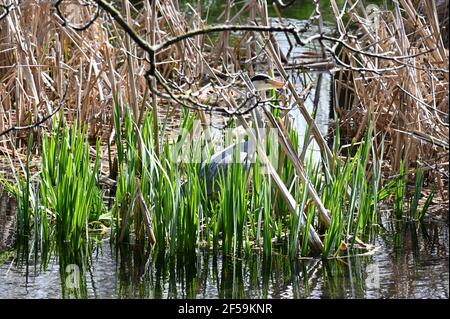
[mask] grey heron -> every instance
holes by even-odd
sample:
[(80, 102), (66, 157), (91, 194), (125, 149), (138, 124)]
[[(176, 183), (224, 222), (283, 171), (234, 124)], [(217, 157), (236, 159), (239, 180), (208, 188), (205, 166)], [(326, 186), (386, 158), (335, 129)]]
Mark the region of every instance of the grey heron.
[[(233, 144), (213, 154), (208, 164), (203, 163), (200, 173), (200, 177), (205, 176), (207, 189), (207, 194), (215, 193), (219, 188), (219, 181), (221, 172), (226, 176), (229, 166), (234, 163), (242, 163), (245, 170), (249, 170), (251, 167), (252, 160), (256, 150), (256, 146), (251, 144), (248, 140), (246, 141)], [(256, 91), (263, 91), (276, 88), (282, 88), (287, 84), (284, 82), (276, 80), (265, 74), (257, 74), (250, 79)], [(258, 127), (262, 127), (262, 120), (259, 118), (257, 125)]]

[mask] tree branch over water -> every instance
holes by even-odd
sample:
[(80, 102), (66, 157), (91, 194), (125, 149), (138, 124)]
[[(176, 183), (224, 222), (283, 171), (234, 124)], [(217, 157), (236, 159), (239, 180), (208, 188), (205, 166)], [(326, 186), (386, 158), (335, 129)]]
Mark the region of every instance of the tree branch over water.
[[(229, 32), (283, 33), (291, 35), (299, 46), (304, 46), (314, 42), (319, 42), (323, 48), (331, 57), (336, 65), (349, 70), (360, 72), (372, 72), (379, 75), (386, 72), (395, 71), (404, 67), (415, 67), (405, 62), (409, 59), (432, 52), (436, 47), (411, 55), (405, 55), (397, 56), (384, 53), (377, 53), (360, 50), (351, 45), (353, 39), (336, 38), (321, 32), (304, 39), (300, 38), (310, 27), (309, 23), (302, 27), (291, 25), (260, 26), (256, 25), (210, 25), (189, 31), (166, 40), (158, 44), (151, 44), (137, 33), (120, 12), (112, 3), (104, 0), (95, 0), (87, 1), (81, 6), (93, 6), (93, 14), (86, 23), (81, 26), (77, 26), (68, 21), (61, 8), (65, 1), (57, 0), (53, 5), (56, 10), (56, 14), (62, 19), (63, 26), (71, 28), (77, 31), (83, 31), (92, 26), (99, 16), (101, 10), (105, 11), (137, 45), (141, 49), (146, 53), (149, 66), (146, 74), (146, 78), (152, 77), (156, 79), (157, 86), (162, 87), (167, 94), (160, 92), (157, 87), (153, 87), (155, 82), (147, 81), (151, 92), (163, 98), (171, 99), (182, 105), (192, 109), (211, 110), (210, 106), (203, 104), (189, 96), (177, 85), (169, 85), (162, 75), (157, 72), (156, 55), (176, 44), (200, 35), (205, 35), (214, 33)], [(351, 65), (339, 58), (336, 50), (340, 46), (359, 55), (393, 61), (393, 65), (385, 68), (374, 68)], [(1, 5), (2, 11), (0, 18), (7, 16), (15, 5), (14, 1), (7, 5)], [(213, 110), (235, 116), (233, 111), (216, 108)], [(283, 6), (290, 6), (294, 1), (283, 2), (278, 0), (276, 5)], [(321, 16), (317, 0), (316, 1), (314, 15)], [(247, 108), (241, 112), (250, 112), (258, 104)], [(333, 47), (326, 44), (333, 43)]]
[[(157, 74), (156, 67), (156, 55), (171, 46), (182, 41), (201, 35), (224, 32), (244, 32), (242, 31), (263, 33), (267, 32), (271, 33), (280, 32), (286, 33), (292, 35), (296, 41), (297, 45), (304, 46), (317, 40), (332, 57), (336, 64), (344, 68), (362, 72), (371, 72), (378, 74), (390, 71), (394, 71), (407, 66), (407, 63), (400, 61), (420, 55), (428, 53), (434, 49), (409, 56), (391, 56), (384, 54), (378, 54), (359, 50), (353, 47), (345, 41), (325, 34), (316, 34), (305, 39), (301, 39), (300, 35), (306, 32), (310, 26), (300, 28), (292, 25), (284, 26), (231, 25), (217, 25), (209, 26), (189, 31), (185, 33), (171, 38), (159, 44), (151, 45), (135, 32), (118, 10), (109, 2), (102, 0), (93, 0), (96, 4), (108, 13), (149, 57), (149, 68), (145, 76), (155, 77), (158, 83), (164, 88), (168, 95), (163, 95), (157, 89), (152, 87), (151, 81), (147, 81), (152, 93), (172, 99), (184, 106), (188, 106), (182, 100), (192, 104), (197, 108), (201, 110), (207, 110), (209, 107), (193, 100), (183, 94), (175, 94), (170, 90), (176, 90), (176, 88), (169, 89), (162, 76)], [(379, 69), (373, 68), (360, 68), (352, 66), (339, 59), (334, 48), (327, 46), (324, 41), (339, 44), (352, 51), (359, 54), (387, 60), (391, 60), (399, 65), (388, 68)], [(288, 2), (290, 3), (285, 4), (281, 2), (276, 4), (283, 6), (291, 5), (293, 1)], [(314, 12), (320, 15), (317, 3)], [(250, 107), (244, 112), (250, 112), (254, 107)], [(232, 116), (233, 112), (227, 112)]]

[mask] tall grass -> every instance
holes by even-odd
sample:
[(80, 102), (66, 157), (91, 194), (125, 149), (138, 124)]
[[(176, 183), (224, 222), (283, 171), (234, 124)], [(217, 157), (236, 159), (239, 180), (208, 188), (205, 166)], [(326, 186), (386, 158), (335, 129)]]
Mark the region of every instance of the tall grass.
[(434, 189), (429, 193), (424, 202), (421, 209), (419, 207), (419, 202), (422, 197), (422, 193), (424, 181), (424, 171), (422, 167), (418, 167), (415, 172), (415, 176), (414, 191), (411, 199), (409, 205), (409, 218), (412, 220), (423, 221), (425, 215), (428, 210), (433, 199), (435, 194), (435, 190)]
[[(362, 142), (351, 147), (344, 161), (337, 161), (333, 170), (312, 161), (312, 154), (306, 162), (305, 171), (331, 216), (331, 224), (327, 227), (318, 215), (307, 188), (297, 176), (291, 162), (270, 155), (279, 150), (270, 146), (271, 140), (266, 141), (268, 154), (274, 160), (279, 160), (280, 175), (298, 202), (298, 211), (305, 213), (306, 221), (303, 225), (298, 214), (290, 214), (257, 157), (254, 163), (240, 163), (241, 150), (236, 146), (233, 155), (233, 163), (219, 169), (212, 186), (215, 190), (208, 195), (206, 180), (208, 164), (200, 163), (194, 159), (202, 149), (203, 137), (193, 143), (187, 136), (193, 132), (193, 115), (185, 111), (181, 121), (180, 134), (172, 141), (164, 139), (159, 159), (154, 152), (152, 114), (144, 115), (141, 129), (135, 124), (129, 111), (125, 109), (122, 128), (119, 109), (116, 105), (115, 126), (117, 130), (119, 172), (117, 193), (113, 210), (116, 217), (116, 237), (122, 240), (140, 240), (149, 236), (141, 231), (145, 222), (136, 199), (141, 193), (148, 208), (157, 249), (162, 250), (168, 249), (172, 253), (193, 251), (200, 246), (205, 247), (221, 248), (224, 253), (239, 256), (244, 252), (249, 253), (252, 248), (261, 248), (266, 256), (271, 256), (275, 244), (294, 258), (299, 254), (306, 257), (309, 253), (308, 236), (310, 227), (319, 230), (323, 237), (324, 257), (338, 255), (347, 250), (352, 250), (364, 241), (371, 241), (378, 221), (379, 204), (393, 196), (395, 207), (401, 198), (398, 194), (402, 185), (402, 179), (397, 178), (382, 186), (381, 165), (382, 158), (374, 157), (373, 130), (369, 127)], [(334, 150), (337, 158), (341, 151), (337, 131)], [(291, 138), (298, 144), (297, 132), (290, 128)], [(140, 189), (136, 187), (136, 180), (141, 185)], [(419, 175), (418, 184), (422, 182)]]
[[(448, 151), (449, 147), (448, 126), (449, 111), (448, 104), (448, 70), (449, 64), (446, 34), (447, 1), (424, 1), (417, 7), (417, 1), (403, 0), (392, 3), (392, 7), (380, 8), (383, 14), (376, 15), (377, 22), (368, 26), (357, 17), (367, 17), (370, 13), (368, 7), (356, 6), (344, 10), (346, 14), (342, 14), (336, 1), (332, 0), (330, 3), (336, 18), (339, 34), (346, 37), (348, 33), (354, 36), (351, 45), (356, 51), (343, 46), (337, 53), (341, 61), (356, 61), (353, 65), (373, 70), (362, 76), (357, 69), (343, 70), (336, 74), (336, 96), (339, 100), (334, 109), (340, 114), (341, 127), (348, 140), (361, 141), (370, 121), (378, 137), (383, 136), (385, 147), (380, 148), (376, 138), (374, 142), (374, 158), (384, 157), (385, 161), (382, 166), (383, 175), (398, 176), (394, 202), (394, 218), (401, 220), (411, 213), (415, 215), (418, 199), (414, 199), (410, 210), (404, 206), (409, 193), (410, 176), (418, 166), (427, 167), (434, 166), (423, 178), (430, 186), (428, 193), (434, 185), (444, 194), (445, 184), (448, 184), (448, 160)], [(417, 55), (409, 61), (415, 68), (402, 67), (401, 63), (393, 65), (387, 60), (380, 61), (376, 56), (356, 53), (368, 44), (377, 46), (377, 54), (390, 54), (398, 56), (414, 51)], [(380, 69), (399, 68), (377, 74), (373, 67)], [(442, 205), (448, 206), (448, 199), (446, 195), (441, 197)], [(356, 18), (345, 21), (344, 16), (352, 16)], [(400, 32), (387, 36), (394, 29)], [(418, 186), (414, 186), (413, 194), (418, 190)], [(420, 180), (420, 172), (416, 171)], [(418, 185), (423, 184), (417, 179)], [(447, 181), (442, 184), (439, 180)]]
[[(17, 230), (18, 238), (16, 245), (19, 256), (18, 261), (25, 262), (28, 269), (29, 253), (34, 250), (35, 263), (40, 259), (40, 264), (43, 269), (47, 268), (52, 252), (57, 251), (62, 281), (65, 277), (66, 265), (76, 264), (81, 271), (85, 270), (90, 254), (89, 223), (94, 221), (98, 222), (101, 216), (106, 210), (101, 194), (98, 179), (100, 161), (99, 154), (99, 144), (97, 143), (95, 159), (90, 160), (90, 149), (85, 131), (76, 125), (69, 127), (62, 121), (53, 121), (53, 128), (49, 135), (43, 136), (41, 153), (42, 157), (39, 173), (32, 175), (30, 167), (30, 160), (31, 138), (28, 144), (29, 151), (24, 169), (25, 177), (17, 172), (15, 185), (10, 184), (3, 178), (2, 183), (8, 190), (14, 194), (18, 203), (17, 220)], [(78, 295), (83, 291), (72, 291)]]
[[(337, 142), (331, 156), (340, 160), (327, 163), (328, 155), (317, 168), (306, 160), (305, 170), (331, 217), (330, 225), (321, 220), (315, 205), (293, 166), (278, 146), (272, 154), (273, 140), (266, 139), (269, 158), (277, 158), (274, 167), (296, 202), (298, 212), (307, 216), (303, 226), (298, 215), (291, 214), (268, 175), (262, 174), (263, 166), (256, 161), (251, 173), (239, 165), (232, 166), (223, 176), (215, 198), (208, 197), (202, 164), (179, 160), (186, 136), (181, 135), (173, 139), (163, 133), (168, 129), (169, 106), (152, 95), (152, 115), (144, 115), (149, 89), (141, 70), (147, 67), (143, 53), (113, 21), (105, 22), (103, 14), (82, 34), (64, 26), (48, 14), (51, 4), (47, 2), (17, 3), (18, 10), (11, 10), (8, 17), (1, 20), (0, 32), (5, 48), (0, 54), (5, 66), (0, 72), (0, 80), (5, 84), (2, 105), (5, 115), (0, 121), (0, 131), (4, 130), (5, 123), (21, 126), (36, 122), (38, 115), (48, 114), (49, 104), (37, 101), (51, 101), (64, 96), (66, 102), (60, 116), (71, 123), (75, 115), (78, 124), (69, 129), (58, 123), (42, 143), (42, 165), (38, 183), (27, 164), (11, 189), (18, 199), (18, 236), (43, 243), (54, 235), (74, 249), (80, 249), (87, 234), (89, 222), (100, 219), (105, 210), (97, 183), (100, 160), (98, 143), (94, 162), (89, 159), (88, 139), (109, 136), (113, 121), (118, 169), (116, 191), (112, 210), (114, 238), (120, 242), (148, 242), (171, 252), (193, 250), (201, 243), (221, 245), (225, 251), (239, 254), (245, 242), (245, 251), (257, 246), (270, 256), (275, 241), (293, 256), (308, 254), (308, 227), (316, 229), (324, 242), (325, 256), (338, 253), (361, 238), (371, 240), (372, 226), (377, 223), (379, 206), (385, 201), (393, 205), (395, 218), (402, 220), (407, 217), (421, 221), (434, 198), (432, 194), (422, 203), (423, 184), (442, 174), (437, 170), (425, 176), (418, 168), (411, 204), (406, 204), (408, 170), (417, 159), (432, 157), (441, 170), (448, 166), (442, 153), (448, 152), (447, 126), (448, 52), (442, 47), (434, 8), (427, 3), (423, 12), (414, 9), (409, 0), (402, 0), (394, 7), (408, 9), (404, 14), (387, 14), (382, 16), (379, 24), (368, 27), (356, 18), (344, 24), (342, 16), (367, 17), (362, 6), (351, 6), (343, 16), (335, 1), (331, 1), (343, 40), (352, 33), (355, 51), (343, 46), (337, 54), (343, 61), (354, 61), (357, 68), (391, 68), (396, 59), (379, 59), (372, 55), (356, 54), (359, 49), (375, 43), (379, 54), (407, 56), (410, 50), (396, 43), (409, 42), (417, 54), (410, 59), (421, 68), (394, 68), (387, 77), (368, 71), (364, 77), (356, 70), (338, 72), (336, 84), (345, 103), (336, 103), (336, 109), (343, 118), (343, 127), (355, 143), (346, 155)], [(246, 40), (247, 34), (234, 34), (237, 51), (230, 50), (229, 33), (193, 38), (170, 47), (156, 56), (157, 69), (163, 78), (174, 82), (172, 86), (177, 95), (202, 96), (202, 91), (194, 91), (200, 70), (216, 70), (217, 61), (234, 61), (233, 52), (247, 51), (250, 58), (258, 47), (259, 37)], [(152, 44), (204, 25), (201, 14), (186, 18), (174, 1), (163, 1), (158, 4), (143, 6), (139, 12), (125, 4), (124, 13), (139, 34), (152, 24)], [(260, 5), (243, 7), (232, 20), (246, 24), (249, 12), (267, 26), (267, 2)], [(285, 74), (284, 66), (274, 54), (263, 52), (256, 62), (267, 61), (278, 68), (279, 74)], [(210, 100), (229, 95), (229, 82), (214, 87)], [(181, 127), (192, 133), (193, 114), (184, 113)], [(389, 25), (398, 30), (420, 30), (416, 33), (399, 31), (387, 42), (383, 37), (390, 32)], [(299, 139), (291, 129), (286, 135), (297, 149)], [(26, 32), (33, 18), (43, 26)], [(158, 126), (158, 115), (167, 117), (162, 131)], [(13, 144), (23, 146), (23, 136), (18, 134)], [(281, 118), (284, 111), (275, 108), (272, 113)], [(23, 43), (29, 43), (31, 50), (21, 50)], [(72, 17), (82, 20), (82, 9)], [(336, 142), (345, 135), (336, 130)], [(122, 107), (128, 100), (132, 111)], [(311, 130), (316, 139), (321, 140), (320, 134)], [(294, 98), (297, 94), (293, 86), (290, 91)], [(355, 122), (360, 124), (357, 130), (351, 128)], [(379, 146), (380, 132), (385, 139)], [(200, 110), (197, 115), (204, 118), (206, 114)], [(385, 177), (386, 172), (398, 178)], [(24, 64), (20, 61), (43, 62)], [(321, 141), (322, 151), (328, 151)], [(309, 126), (305, 139), (309, 138)]]
[(101, 192), (97, 184), (100, 164), (99, 153), (99, 142), (96, 146), (96, 156), (92, 167), (91, 164), (89, 147), (84, 130), (75, 124), (71, 127), (62, 129), (60, 124), (53, 130), (52, 135), (43, 137), (42, 152), (42, 167), (40, 175), (40, 187), (41, 203), (50, 213), (46, 215), (50, 221), (54, 217), (55, 223), (57, 240), (62, 243), (70, 243), (71, 250), (78, 251), (82, 246), (83, 240), (87, 238), (88, 223), (92, 220), (97, 220), (106, 208), (102, 204)]
[(352, 158), (347, 158), (343, 164), (339, 160), (333, 172), (331, 170), (331, 179), (325, 174), (323, 184), (318, 187), (321, 189), (324, 205), (330, 210), (331, 218), (331, 224), (329, 228), (325, 233), (324, 242), (324, 256), (327, 257), (331, 252), (338, 253), (345, 245), (349, 244), (353, 245), (358, 236), (364, 237), (370, 226), (376, 223), (376, 216), (375, 212), (377, 208), (375, 205), (378, 194), (377, 183), (372, 182), (379, 179), (379, 171), (374, 169), (372, 175), (369, 179), (367, 174), (370, 157), (369, 158), (372, 142), (372, 130), (369, 128), (362, 143), (358, 146)]
[[(189, 135), (193, 133), (194, 117), (190, 112), (183, 112), (181, 132), (172, 142), (167, 137), (163, 142), (159, 158), (154, 151), (152, 114), (144, 114), (141, 126), (136, 125), (128, 108), (121, 109), (117, 102), (114, 116), (116, 135), (118, 171), (116, 193), (112, 209), (114, 238), (118, 241), (142, 244), (148, 242), (161, 251), (168, 250), (170, 254), (193, 252), (199, 247), (220, 247), (224, 253), (239, 256), (256, 248), (261, 249), (266, 257), (271, 256), (275, 246), (293, 257), (309, 255), (308, 236), (310, 227), (318, 230), (323, 239), (323, 257), (333, 256), (354, 248), (355, 243), (371, 240), (378, 217), (378, 204), (392, 197), (397, 216), (402, 220), (405, 205), (399, 201), (403, 200), (404, 179), (402, 175), (381, 187), (382, 182), (380, 166), (374, 156), (372, 129), (368, 130), (362, 142), (355, 146), (344, 161), (337, 161), (333, 170), (312, 161), (311, 155), (305, 164), (305, 172), (332, 218), (329, 227), (321, 219), (306, 187), (297, 176), (291, 162), (282, 159), (278, 166), (281, 176), (296, 200), (299, 212), (305, 213), (306, 221), (303, 225), (298, 214), (291, 214), (280, 199), (278, 192), (257, 156), (254, 163), (238, 163), (241, 150), (237, 147), (233, 155), (234, 163), (221, 170), (213, 183), (218, 189), (215, 194), (208, 194), (206, 180), (207, 165), (197, 159), (203, 148), (204, 136), (193, 143)], [(49, 242), (54, 234), (64, 260), (76, 260), (82, 265), (89, 252), (86, 243), (90, 222), (99, 220), (106, 212), (98, 183), (99, 165), (99, 143), (97, 143), (95, 159), (91, 160), (85, 131), (76, 125), (65, 127), (62, 121), (54, 122), (51, 134), (42, 139), (42, 162), (38, 187), (31, 182), (30, 173), (18, 180), (15, 191), (19, 200), (19, 232), (25, 235), (33, 228), (36, 242)], [(416, 189), (410, 204), (409, 215), (421, 220), (431, 201), (430, 196), (419, 210), (419, 201), (423, 176), (419, 170), (416, 176)], [(267, 145), (269, 154), (280, 150)], [(291, 137), (297, 142), (296, 133), (291, 129)], [(334, 150), (341, 151), (337, 141)]]
[(39, 203), (39, 194), (32, 180), (32, 175), (30, 171), (30, 165), (31, 151), (33, 139), (32, 134), (29, 134), (28, 138), (26, 158), (25, 166), (21, 165), (23, 170), (23, 175), (19, 172), (15, 172), (15, 183), (11, 184), (7, 179), (1, 176), (0, 182), (7, 191), (14, 195), (17, 203), (16, 224), (16, 242), (18, 261), (28, 260), (30, 249), (29, 245), (32, 239), (38, 239), (40, 233), (44, 239), (48, 233), (45, 222), (40, 224), (44, 226), (42, 229), (42, 233), (34, 231), (34, 225), (37, 221), (39, 214), (37, 211)]
[(226, 172), (221, 170), (220, 175), (220, 183), (219, 198), (220, 212), (219, 223), (223, 238), (223, 248), (226, 253), (233, 252), (234, 255), (241, 253), (242, 245), (245, 238), (244, 227), (247, 223), (248, 201), (248, 194), (250, 193), (248, 189), (249, 171), (244, 169), (244, 166), (238, 162), (237, 158), (241, 150), (237, 149), (233, 155), (234, 159), (234, 163), (229, 166)]
[[(188, 113), (184, 114), (181, 127), (184, 133), (179, 135), (174, 144), (165, 139), (162, 146), (159, 159), (154, 152), (153, 123), (152, 114), (144, 115), (142, 127), (138, 127), (134, 122), (127, 107), (123, 115), (124, 129), (122, 130), (120, 111), (120, 107), (117, 103), (115, 110), (115, 119), (117, 153), (119, 168), (116, 196), (113, 211), (116, 222), (116, 238), (120, 241), (131, 240), (131, 234), (134, 233), (136, 241), (141, 241), (149, 235), (139, 230), (143, 227), (144, 220), (141, 211), (135, 203), (137, 196), (141, 195), (150, 214), (151, 226), (158, 248), (163, 250), (167, 248), (173, 253), (180, 251), (193, 250), (197, 244), (200, 221), (205, 217), (200, 214), (203, 210), (202, 204), (205, 198), (204, 192), (205, 188), (200, 179), (200, 164), (190, 160), (198, 153), (199, 149), (193, 149), (189, 152), (183, 147), (188, 134), (192, 133), (193, 117)], [(138, 191), (136, 180), (141, 186)], [(122, 139), (126, 141), (123, 145)]]

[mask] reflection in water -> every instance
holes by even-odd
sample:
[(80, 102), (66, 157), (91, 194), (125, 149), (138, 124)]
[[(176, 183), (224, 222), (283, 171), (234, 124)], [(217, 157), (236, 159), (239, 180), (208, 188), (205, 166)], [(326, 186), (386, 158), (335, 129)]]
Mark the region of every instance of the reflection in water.
[[(46, 270), (40, 267), (41, 263), (35, 265), (33, 253), (29, 252), (30, 265), (23, 261), (10, 261), (0, 266), (0, 298), (85, 298), (294, 298), (449, 298), (448, 249), (448, 226), (438, 224), (422, 225), (406, 223), (402, 225), (392, 225), (394, 232), (388, 230), (386, 235), (380, 235), (376, 243), (380, 247), (373, 256), (357, 256), (326, 260), (316, 259), (291, 260), (284, 255), (274, 254), (269, 260), (257, 251), (242, 259), (201, 250), (196, 253), (171, 257), (165, 253), (127, 245), (110, 246), (107, 240), (84, 251), (81, 255), (50, 259)], [(57, 256), (65, 253), (60, 249)]]

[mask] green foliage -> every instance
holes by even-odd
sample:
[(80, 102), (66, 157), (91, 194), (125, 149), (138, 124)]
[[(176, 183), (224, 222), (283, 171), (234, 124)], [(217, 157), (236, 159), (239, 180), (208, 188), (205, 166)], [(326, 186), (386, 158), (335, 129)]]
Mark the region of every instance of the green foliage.
[(103, 204), (99, 187), (97, 183), (100, 163), (99, 154), (99, 142), (96, 146), (96, 155), (93, 165), (91, 166), (90, 154), (85, 131), (75, 125), (69, 128), (56, 127), (51, 135), (43, 137), (42, 156), (42, 167), (40, 175), (40, 190), (41, 204), (48, 213), (40, 216), (46, 228), (51, 221), (53, 216), (55, 217), (56, 235), (59, 242), (70, 243), (73, 252), (81, 249), (83, 240), (87, 238), (87, 226), (90, 221), (97, 220), (105, 209)]
[[(168, 250), (170, 254), (190, 252), (201, 246), (220, 248), (227, 254), (240, 255), (244, 252), (248, 255), (253, 248), (261, 248), (266, 258), (272, 255), (275, 243), (292, 258), (309, 255), (308, 237), (312, 228), (323, 238), (323, 257), (339, 254), (344, 248), (352, 250), (355, 242), (370, 240), (377, 223), (379, 204), (393, 198), (394, 214), (399, 221), (403, 218), (406, 187), (406, 175), (402, 164), (401, 174), (381, 187), (381, 158), (377, 158), (370, 126), (360, 144), (350, 149), (353, 155), (336, 161), (332, 170), (328, 162), (313, 163), (311, 152), (304, 166), (306, 174), (328, 212), (331, 220), (329, 225), (320, 217), (309, 190), (299, 177), (291, 161), (281, 155), (282, 150), (274, 138), (266, 138), (265, 144), (268, 156), (297, 203), (297, 213), (292, 215), (257, 155), (253, 163), (239, 163), (240, 150), (236, 148), (234, 162), (216, 176), (215, 194), (207, 194), (206, 175), (210, 153), (205, 151), (206, 138), (200, 134), (193, 143), (194, 117), (188, 110), (183, 113), (179, 134), (174, 139), (162, 138), (161, 153), (157, 158), (154, 144), (152, 114), (145, 114), (141, 126), (136, 125), (128, 108), (122, 109), (117, 102), (114, 111), (114, 122), (117, 151), (118, 174), (114, 202), (110, 212), (106, 210), (98, 184), (100, 146), (97, 142), (95, 159), (91, 160), (85, 131), (75, 125), (69, 128), (54, 122), (51, 134), (43, 137), (41, 170), (39, 174), (39, 184), (33, 184), (28, 164), (24, 167), (25, 177), (17, 174), (15, 186), (2, 182), (9, 191), (15, 194), (18, 201), (18, 234), (27, 241), (34, 236), (35, 242), (40, 243), (41, 251), (48, 251), (52, 238), (56, 237), (59, 246), (74, 253), (67, 260), (82, 260), (79, 254), (85, 247), (90, 223), (111, 219), (115, 241), (144, 244), (148, 241), (162, 251)], [(416, 172), (415, 190), (409, 206), (410, 219), (422, 220), (433, 198), (432, 192), (420, 210), (419, 205), (423, 182), (423, 172), (419, 168)], [(298, 154), (299, 137), (294, 129), (289, 129), (290, 137)], [(340, 153), (339, 133), (337, 129), (333, 150), (336, 159)]]

